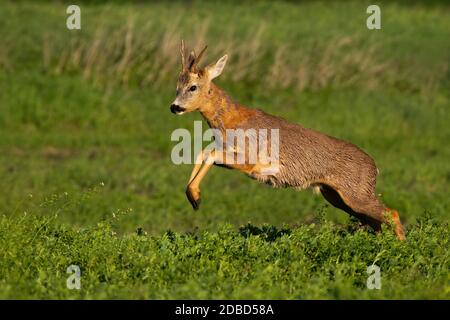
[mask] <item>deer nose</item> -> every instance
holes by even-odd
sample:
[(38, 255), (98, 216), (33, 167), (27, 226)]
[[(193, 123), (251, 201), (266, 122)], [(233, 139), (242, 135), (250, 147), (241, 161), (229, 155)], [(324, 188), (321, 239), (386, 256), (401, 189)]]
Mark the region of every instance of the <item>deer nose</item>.
[(176, 104), (172, 104), (170, 107), (171, 112), (175, 114), (180, 112), (185, 111), (185, 108), (183, 108)]

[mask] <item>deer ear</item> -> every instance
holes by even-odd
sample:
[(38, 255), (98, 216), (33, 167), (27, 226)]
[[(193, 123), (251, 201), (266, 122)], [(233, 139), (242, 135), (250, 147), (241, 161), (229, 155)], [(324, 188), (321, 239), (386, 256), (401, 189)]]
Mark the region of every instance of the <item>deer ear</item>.
[(226, 54), (218, 60), (215, 64), (212, 64), (206, 67), (206, 69), (209, 79), (212, 80), (217, 77), (221, 74), (226, 64), (228, 57), (228, 55)]

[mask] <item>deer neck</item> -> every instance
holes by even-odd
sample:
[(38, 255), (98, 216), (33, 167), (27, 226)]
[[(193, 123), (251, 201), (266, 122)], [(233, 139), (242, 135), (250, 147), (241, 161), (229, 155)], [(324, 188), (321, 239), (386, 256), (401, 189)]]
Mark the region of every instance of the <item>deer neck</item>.
[(200, 110), (200, 112), (211, 128), (219, 129), (222, 131), (229, 128), (234, 128), (251, 114), (252, 110), (249, 109), (232, 100), (230, 96), (221, 89), (212, 83), (211, 82), (208, 97)]

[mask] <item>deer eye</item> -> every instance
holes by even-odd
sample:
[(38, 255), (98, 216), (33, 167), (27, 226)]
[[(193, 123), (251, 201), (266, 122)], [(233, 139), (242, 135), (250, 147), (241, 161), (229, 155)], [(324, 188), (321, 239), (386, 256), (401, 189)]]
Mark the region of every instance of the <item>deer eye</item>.
[(197, 86), (195, 85), (194, 85), (190, 87), (189, 90), (190, 91), (192, 92), (197, 90)]

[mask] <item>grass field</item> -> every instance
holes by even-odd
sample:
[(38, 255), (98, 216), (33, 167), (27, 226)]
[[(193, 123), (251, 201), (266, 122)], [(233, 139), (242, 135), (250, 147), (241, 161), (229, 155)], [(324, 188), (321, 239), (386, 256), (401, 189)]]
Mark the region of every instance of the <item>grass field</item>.
[[(450, 105), (450, 6), (441, 1), (381, 1), (382, 30), (367, 30), (366, 23), (368, 1), (306, 1), (302, 3), (257, 1), (121, 2), (81, 1), (82, 30), (66, 29), (66, 3), (49, 1), (0, 1), (0, 190), (0, 298), (130, 298), (286, 298), (290, 299), (393, 298), (450, 299), (450, 230), (449, 225), (450, 147), (449, 109)], [(177, 117), (169, 112), (179, 70), (179, 42), (182, 37), (191, 48), (209, 44), (204, 60), (211, 62), (227, 51), (230, 56), (226, 69), (216, 83), (241, 102), (359, 145), (375, 159), (380, 170), (377, 191), (388, 206), (397, 209), (406, 226), (408, 240), (400, 244), (389, 231), (377, 236), (359, 227), (349, 217), (309, 191), (270, 188), (233, 171), (213, 167), (202, 184), (202, 208), (194, 212), (183, 193), (192, 167), (188, 165), (175, 166), (171, 161), (171, 132), (177, 128), (193, 129), (193, 121), (202, 119), (198, 113)], [(381, 268), (382, 290), (366, 289), (366, 268), (374, 263)], [(81, 267), (81, 290), (66, 289), (67, 267), (73, 264)]]

